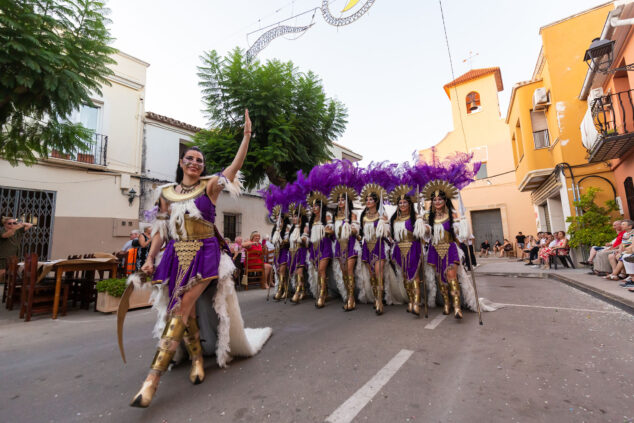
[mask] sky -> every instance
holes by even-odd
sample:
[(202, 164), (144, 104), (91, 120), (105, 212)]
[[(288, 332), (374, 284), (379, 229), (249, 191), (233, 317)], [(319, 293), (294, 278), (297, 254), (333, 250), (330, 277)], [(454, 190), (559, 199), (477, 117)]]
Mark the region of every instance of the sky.
[[(369, 12), (352, 24), (337, 28), (326, 23), (318, 10), (314, 18), (315, 25), (297, 39), (278, 38), (259, 54), (259, 60), (276, 59), (293, 62), (301, 72), (311, 70), (321, 77), (326, 94), (343, 102), (348, 108), (348, 123), (345, 133), (335, 141), (362, 155), (364, 164), (374, 161), (402, 162), (410, 160), (414, 151), (433, 146), (453, 129), (450, 104), (442, 86), (452, 79), (439, 2), (435, 0), (376, 0)], [(247, 49), (263, 32), (252, 32), (321, 5), (321, 0), (183, 0), (179, 2), (160, 0), (108, 0), (111, 35), (115, 38), (113, 46), (148, 63), (145, 109), (198, 126), (207, 127), (196, 73), (202, 52), (214, 50), (222, 55), (236, 47)], [(500, 66), (504, 87), (500, 95), (501, 116), (505, 117), (513, 84), (531, 78), (541, 45), (540, 27), (603, 3), (599, 0), (477, 0), (443, 0), (442, 3), (455, 78), (473, 68)], [(302, 27), (311, 21), (311, 13), (283, 23)], [(331, 0), (330, 9), (336, 17), (348, 0)], [(470, 61), (464, 61), (471, 53), (478, 54)]]

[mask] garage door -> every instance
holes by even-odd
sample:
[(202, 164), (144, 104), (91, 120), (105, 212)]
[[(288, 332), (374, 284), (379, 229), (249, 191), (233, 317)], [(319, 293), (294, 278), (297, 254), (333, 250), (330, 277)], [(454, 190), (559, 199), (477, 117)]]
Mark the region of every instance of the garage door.
[(489, 209), (491, 210), (472, 211), (471, 214), (472, 224), (476, 247), (479, 247), (482, 242), (488, 240), (492, 247), (497, 239), (502, 243), (504, 239), (500, 209)]

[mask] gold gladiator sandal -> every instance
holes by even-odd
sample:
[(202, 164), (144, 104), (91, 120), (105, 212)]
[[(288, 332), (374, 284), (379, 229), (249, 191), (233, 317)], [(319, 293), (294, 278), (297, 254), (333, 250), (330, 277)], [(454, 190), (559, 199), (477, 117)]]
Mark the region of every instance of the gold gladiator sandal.
[(325, 276), (323, 277), (319, 276), (319, 296), (315, 305), (318, 308), (323, 308), (325, 305), (327, 293), (326, 277)]
[(199, 335), (199, 329), (196, 318), (189, 318), (187, 326), (185, 339), (185, 345), (190, 357), (192, 364), (189, 376), (191, 382), (196, 385), (202, 383), (205, 377), (203, 362), (202, 348)]
[(412, 309), (412, 313), (416, 315), (416, 316), (420, 316), (420, 305), (421, 301), (420, 288), (420, 284), (418, 281), (414, 280), (415, 281), (412, 281), (413, 300)]
[(157, 373), (157, 377), (153, 380), (146, 380), (141, 389), (134, 397), (130, 405), (134, 407), (138, 407), (145, 408), (149, 406), (158, 386), (159, 377), (167, 370), (186, 329), (181, 316), (173, 316), (167, 323), (159, 342), (159, 346), (151, 365), (151, 370)]
[(375, 311), (377, 315), (382, 315), (383, 313), (383, 277), (381, 274), (378, 278), (377, 288), (376, 305), (376, 311)]
[(460, 300), (460, 286), (457, 280), (449, 280), (450, 292), (451, 296), (452, 296), (454, 312), (454, 317), (457, 319), (462, 319), (463, 315), (462, 314)]
[(354, 294), (355, 282), (354, 275), (349, 275), (351, 276), (347, 276), (346, 284), (347, 294), (347, 302), (345, 306), (345, 311), (352, 311), (356, 309), (356, 304)]
[(274, 297), (274, 301), (279, 301), (284, 298), (283, 295), (285, 291), (285, 276), (284, 274), (280, 274), (278, 278), (278, 285), (276, 293)]
[(300, 302), (304, 296), (304, 290), (303, 273), (302, 275), (301, 273), (296, 275), (297, 279), (297, 285), (296, 290), (291, 300), (292, 303), (299, 304)]
[(449, 315), (450, 313), (449, 296), (448, 284), (445, 283), (441, 280), (439, 284), (440, 292), (442, 296), (443, 300), (443, 314), (445, 315)]

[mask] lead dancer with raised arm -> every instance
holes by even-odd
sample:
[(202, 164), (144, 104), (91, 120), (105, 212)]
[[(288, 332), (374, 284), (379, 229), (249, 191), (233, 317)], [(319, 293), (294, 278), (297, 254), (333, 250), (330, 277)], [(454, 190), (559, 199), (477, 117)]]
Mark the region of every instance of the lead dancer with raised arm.
[[(205, 378), (195, 304), (202, 293), (211, 285), (215, 286), (214, 307), (219, 319), (216, 355), (218, 363), (222, 368), (235, 355), (247, 356), (256, 355), (271, 334), (270, 328), (245, 331), (231, 276), (234, 268), (231, 258), (220, 249), (227, 247), (214, 225), (216, 204), (221, 191), (226, 188), (231, 192), (239, 193), (240, 186), (238, 173), (245, 159), (251, 135), (251, 122), (245, 110), (244, 138), (232, 163), (223, 172), (205, 178), (205, 164), (203, 155), (198, 148), (192, 147), (186, 150), (178, 163), (176, 183), (161, 188), (158, 204), (159, 212), (153, 228), (152, 245), (148, 258), (142, 269), (145, 274), (153, 276), (152, 283), (161, 287), (159, 298), (155, 298), (155, 306), (160, 310), (156, 330), (162, 330), (162, 335), (148, 375), (139, 392), (134, 396), (130, 405), (137, 407), (148, 407), (155, 393), (161, 376), (167, 369), (180, 343), (184, 338), (192, 363), (189, 379), (194, 384), (201, 383)], [(163, 245), (165, 249), (155, 272), (154, 263)]]

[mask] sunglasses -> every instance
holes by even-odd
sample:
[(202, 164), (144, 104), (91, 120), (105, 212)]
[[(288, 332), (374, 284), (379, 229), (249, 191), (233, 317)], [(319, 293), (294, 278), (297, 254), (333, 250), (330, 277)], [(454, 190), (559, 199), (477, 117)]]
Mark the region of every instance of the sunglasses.
[(18, 222), (8, 222), (5, 224), (10, 225), (18, 225)]

